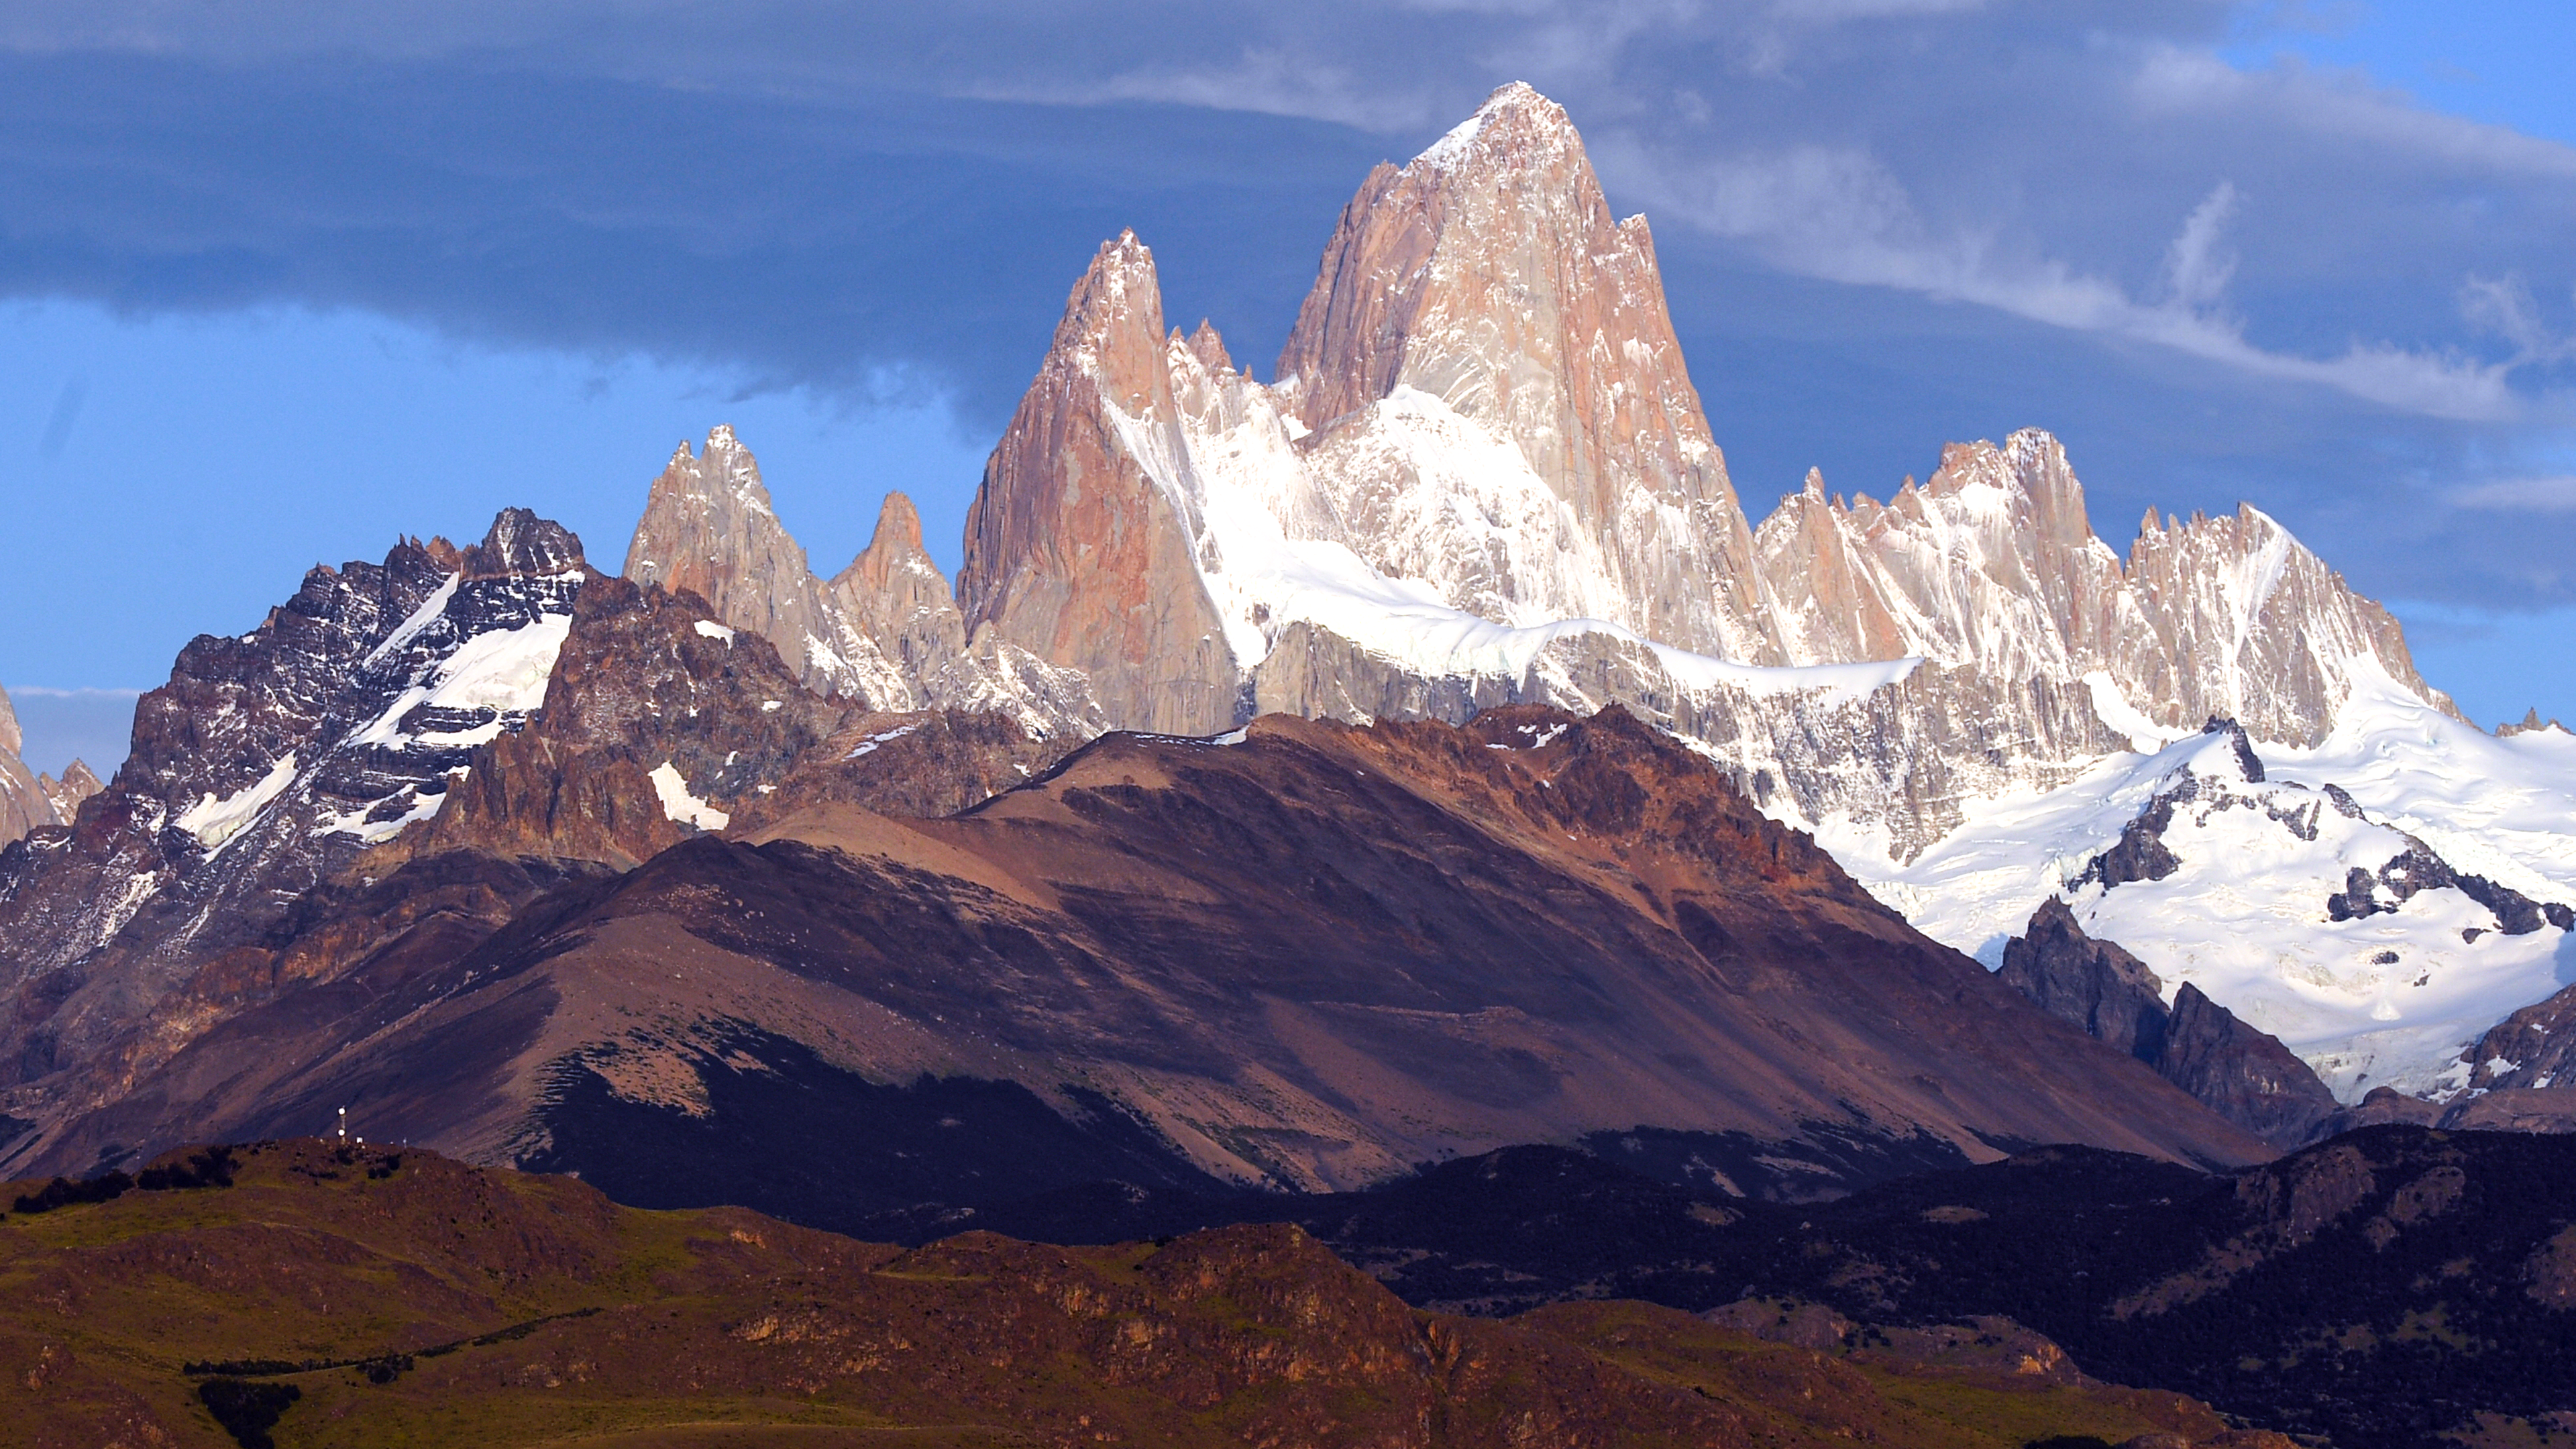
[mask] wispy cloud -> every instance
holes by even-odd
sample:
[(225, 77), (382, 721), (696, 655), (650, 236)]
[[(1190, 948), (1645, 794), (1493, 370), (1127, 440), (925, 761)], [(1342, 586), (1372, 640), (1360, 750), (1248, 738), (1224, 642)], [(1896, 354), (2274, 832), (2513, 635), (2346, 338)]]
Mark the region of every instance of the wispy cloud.
[(2063, 260), (2033, 255), (2004, 235), (2003, 225), (1943, 231), (1924, 220), (1899, 178), (1864, 150), (1807, 147), (1698, 163), (1614, 141), (1607, 149), (1624, 180), (1660, 207), (1716, 234), (1755, 246), (1772, 265), (1824, 280), (1901, 289), (1939, 299), (1985, 306), (2049, 326), (2163, 347), (2260, 377), (2329, 387), (2382, 407), (2452, 421), (2504, 422), (2523, 412), (2510, 377), (2529, 357), (2487, 362), (2453, 350), (2413, 350), (2382, 342), (2354, 342), (2339, 354), (2321, 357), (2268, 348), (2248, 339), (2245, 322), (2226, 307), (2225, 291), (2237, 265), (2223, 237), (2239, 201), (2234, 184), (2222, 180), (2189, 215), (2166, 248), (2163, 299), (2149, 301)]
[(2576, 512), (2576, 476), (2558, 475), (2528, 477), (2491, 481), (2457, 489), (2448, 496), (2454, 504), (2469, 509), (2558, 513)]
[(21, 698), (32, 697), (54, 699), (131, 701), (139, 697), (141, 689), (84, 687), (71, 689), (22, 685), (9, 687), (10, 696)]

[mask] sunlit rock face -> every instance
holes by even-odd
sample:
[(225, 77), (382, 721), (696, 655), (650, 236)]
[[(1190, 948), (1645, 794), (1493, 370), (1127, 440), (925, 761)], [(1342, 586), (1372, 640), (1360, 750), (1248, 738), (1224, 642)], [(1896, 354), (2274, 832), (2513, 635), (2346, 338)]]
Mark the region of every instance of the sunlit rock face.
[(0, 691), (0, 846), (43, 826), (70, 824), (81, 801), (98, 792), (102, 785), (84, 762), (76, 760), (67, 765), (60, 779), (31, 770), (23, 761), (23, 733), (5, 689)]
[(1820, 476), (1749, 528), (1678, 352), (1643, 220), (1613, 221), (1575, 130), (1555, 104), (1516, 84), (1407, 165), (1378, 167), (1344, 210), (1270, 385), (1236, 367), (1213, 328), (1166, 329), (1152, 254), (1130, 234), (1105, 245), (1074, 290), (1052, 348), (988, 469), (966, 540), (962, 618), (1087, 681), (1110, 724), (1211, 734), (1262, 712), (1459, 719), (1498, 702), (1546, 703), (1581, 713), (1615, 701), (1703, 745), (1783, 819), (1836, 827), (1868, 849), (1903, 862), (1954, 828), (1978, 799), (2060, 786), (2109, 753), (2158, 746), (2223, 713), (2270, 741), (2318, 741), (2356, 690), (2383, 680), (2447, 710), (2416, 674), (2396, 625), (2261, 513), (2149, 523), (2126, 560), (2093, 533), (2080, 484), (2058, 440), (2037, 430), (1945, 449), (1939, 469), (1885, 501), (1829, 495)]
[(753, 630), (773, 642), (790, 669), (819, 692), (845, 695), (883, 708), (906, 709), (914, 704), (901, 672), (889, 665), (871, 637), (849, 628), (827, 599), (824, 584), (811, 572), (805, 552), (779, 521), (753, 455), (727, 426), (716, 427), (696, 454), (684, 441), (653, 485), (622, 571), (629, 580), (698, 594), (729, 626)]
[(1406, 167), (1379, 166), (1344, 211), (1277, 367), (1280, 385), (1312, 439), (1304, 446), (1342, 521), (1342, 541), (1385, 574), (1426, 580), (1454, 606), (1512, 625), (1579, 616), (1607, 620), (1681, 648), (1753, 662), (1778, 662), (1776, 644), (1760, 628), (1747, 525), (1682, 360), (1644, 217), (1615, 221), (1566, 112), (1525, 85), (1512, 85)]
[(994, 453), (972, 510), (958, 595), (968, 629), (986, 629), (1050, 664), (1082, 672), (1110, 720), (1125, 727), (1184, 734), (1216, 734), (1237, 721), (1240, 664), (1193, 557), (1201, 522), (1193, 514), (1187, 453), (1166, 359), (1160, 299), (1151, 253), (1129, 232), (1103, 246), (1072, 294), (1046, 360)]

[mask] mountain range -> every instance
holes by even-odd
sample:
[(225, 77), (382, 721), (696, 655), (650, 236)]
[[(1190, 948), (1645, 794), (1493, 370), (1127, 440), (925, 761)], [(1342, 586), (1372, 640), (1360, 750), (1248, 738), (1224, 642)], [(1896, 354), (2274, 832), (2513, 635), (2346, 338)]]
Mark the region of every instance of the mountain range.
[(1674, 1181), (1790, 1201), (2065, 1141), (2226, 1168), (2353, 1124), (2510, 1108), (2519, 1126), (2558, 1121), (2545, 1048), (2478, 1056), (2492, 1032), (2546, 1036), (2576, 921), (2576, 738), (2546, 726), (2490, 738), (2417, 674), (2396, 623), (2260, 511), (2145, 520), (2124, 558), (2094, 534), (2067, 452), (2045, 432), (1957, 446), (1883, 502), (1806, 483), (1757, 524), (1743, 506), (1674, 339), (1646, 221), (1614, 218), (1565, 112), (1516, 84), (1411, 162), (1372, 171), (1341, 215), (1269, 382), (1234, 362), (1214, 326), (1168, 327), (1151, 251), (1124, 233), (1095, 254), (982, 478), (952, 586), (899, 493), (847, 569), (817, 575), (730, 427), (672, 453), (614, 577), (563, 528), (514, 508), (473, 545), (407, 539), (381, 560), (319, 569), (252, 631), (198, 638), (138, 706), (132, 755), (105, 789), (26, 793), (0, 861), (0, 1166), (47, 1173), (129, 1166), (174, 1143), (312, 1132), (346, 1106), (387, 1134), (479, 1161), (576, 1170), (634, 1201), (679, 1202), (721, 1158), (754, 1205), (809, 1220), (1123, 1178), (1177, 1187), (1352, 1188), (1511, 1143), (1585, 1144)]
[(41, 826), (70, 824), (81, 801), (103, 787), (86, 764), (76, 759), (65, 768), (61, 779), (30, 771), (21, 757), (25, 739), (6, 691), (0, 691), (0, 843), (14, 840)]

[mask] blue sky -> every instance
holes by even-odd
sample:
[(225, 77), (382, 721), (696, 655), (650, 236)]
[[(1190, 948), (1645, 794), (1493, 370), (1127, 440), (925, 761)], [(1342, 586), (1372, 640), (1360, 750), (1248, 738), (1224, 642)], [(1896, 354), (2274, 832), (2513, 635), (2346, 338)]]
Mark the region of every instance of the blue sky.
[(398, 534), (471, 535), (513, 502), (562, 518), (614, 569), (648, 483), (677, 439), (729, 420), (758, 452), (783, 514), (826, 571), (861, 547), (885, 488), (910, 491), (946, 566), (987, 451), (1093, 245), (1128, 224), (1156, 248), (1174, 321), (1212, 317), (1243, 360), (1274, 356), (1338, 209), (1373, 161), (1408, 156), (1504, 79), (1526, 78), (1569, 105), (1620, 208), (1653, 218), (1676, 322), (1738, 487), (1757, 515), (1816, 464), (1834, 487), (1883, 494), (1950, 440), (2045, 425), (2063, 436), (2115, 548), (2144, 509), (2264, 507), (2407, 621), (2425, 671), (2485, 722), (2535, 706), (2576, 719), (2576, 417), (2576, 114), (2562, 76), (2576, 39), (2569, 6), (2162, 0), (1630, 0), (1239, 7), (1095, 1), (926, 7), (628, 0), (455, 3), (390, 22), (363, 8), (255, 0), (221, 8), (34, 0), (0, 20), (0, 408), (0, 656), (40, 767), (119, 751), (121, 697), (42, 692), (150, 687), (192, 633), (248, 629), (313, 563), (379, 557)]

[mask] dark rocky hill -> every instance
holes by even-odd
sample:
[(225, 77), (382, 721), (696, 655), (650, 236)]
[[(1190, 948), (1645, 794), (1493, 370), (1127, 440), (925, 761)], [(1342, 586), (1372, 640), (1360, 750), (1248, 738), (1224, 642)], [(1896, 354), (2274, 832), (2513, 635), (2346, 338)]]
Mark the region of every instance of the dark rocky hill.
[[(2132, 1060), (2051, 1019), (1872, 900), (1806, 838), (1759, 816), (1706, 761), (1616, 709), (1588, 720), (1522, 707), (1456, 726), (1263, 719), (1233, 743), (1114, 734), (959, 817), (905, 820), (818, 795), (741, 839), (693, 835), (621, 876), (554, 863), (562, 883), (525, 898), (527, 857), (461, 849), (427, 854), (349, 898), (335, 954), (365, 974), (268, 1000), (199, 1035), (115, 1104), (61, 1128), (46, 1160), (73, 1168), (150, 1143), (310, 1130), (346, 1104), (378, 1135), (582, 1174), (629, 1202), (674, 1206), (733, 1201), (829, 1227), (918, 1201), (988, 1203), (1096, 1179), (1309, 1190), (1366, 1185), (1428, 1160), (1523, 1142), (1599, 1140), (1609, 1155), (1728, 1194), (1793, 1200), (2045, 1142), (2079, 1141), (2214, 1167), (2259, 1159), (2265, 1150)], [(486, 752), (471, 778), (494, 779), (582, 716), (571, 688), (542, 724)], [(425, 904), (468, 883), (507, 912), (438, 916), (442, 944), (424, 946)], [(721, 729), (695, 748), (709, 770), (738, 752)], [(591, 754), (631, 772), (663, 745)]]

